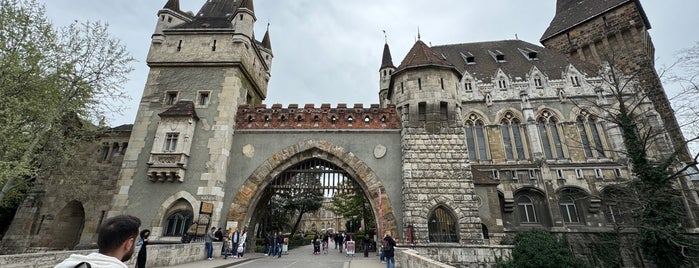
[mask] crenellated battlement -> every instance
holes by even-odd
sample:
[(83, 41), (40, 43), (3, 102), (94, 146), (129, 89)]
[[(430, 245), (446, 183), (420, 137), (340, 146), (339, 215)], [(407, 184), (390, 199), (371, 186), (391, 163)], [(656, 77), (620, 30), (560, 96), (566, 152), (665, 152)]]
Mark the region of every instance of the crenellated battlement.
[(394, 105), (390, 105), (386, 108), (380, 108), (379, 104), (372, 104), (369, 108), (365, 108), (362, 104), (356, 104), (352, 107), (348, 107), (347, 104), (339, 104), (334, 108), (329, 104), (322, 104), (320, 108), (316, 108), (314, 104), (307, 104), (300, 108), (298, 104), (291, 104), (285, 108), (280, 104), (275, 104), (270, 108), (263, 104), (252, 107), (249, 105), (239, 105), (236, 119), (237, 129), (400, 129), (401, 125)]

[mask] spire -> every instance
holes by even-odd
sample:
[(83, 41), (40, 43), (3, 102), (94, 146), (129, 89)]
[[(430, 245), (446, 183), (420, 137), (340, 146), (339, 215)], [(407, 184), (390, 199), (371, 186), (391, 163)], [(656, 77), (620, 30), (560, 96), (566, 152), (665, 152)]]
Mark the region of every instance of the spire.
[(424, 43), (420, 40), (418, 40), (411, 49), (406, 56), (399, 67), (398, 66), (399, 71), (408, 68), (429, 65), (438, 66), (442, 66), (454, 68), (452, 64), (447, 61), (443, 55), (439, 55)]
[(263, 47), (268, 49), (272, 51), (270, 38), (269, 32), (269, 28), (270, 24), (268, 22), (267, 27), (267, 29), (265, 34), (261, 43)]
[(163, 8), (164, 9), (169, 9), (175, 11), (180, 11), (180, 7), (179, 0), (168, 0), (168, 1)]
[(239, 8), (244, 8), (249, 10), (254, 13), (254, 7), (253, 0), (243, 0)]
[(384, 46), (381, 68), (381, 69), (386, 68), (395, 68), (395, 67), (392, 61), (392, 57), (390, 51), (389, 46), (386, 42)]

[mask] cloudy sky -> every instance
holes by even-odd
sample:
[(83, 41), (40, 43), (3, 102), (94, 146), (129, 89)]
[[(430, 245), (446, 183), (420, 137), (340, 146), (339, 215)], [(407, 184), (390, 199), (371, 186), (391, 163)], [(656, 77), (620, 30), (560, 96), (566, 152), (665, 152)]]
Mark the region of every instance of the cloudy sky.
[[(426, 1), (404, 0), (358, 0), (352, 1), (324, 0), (255, 0), (256, 34), (260, 40), (269, 21), (274, 59), (268, 97), (264, 102), (268, 104), (279, 103), (283, 104), (330, 103), (365, 104), (378, 103), (378, 73), (384, 41), (383, 29), (387, 32), (394, 62), (397, 66), (415, 41), (419, 26), (423, 42), (435, 45), (513, 39), (517, 38), (536, 44), (554, 15), (556, 0), (436, 0)], [(46, 5), (48, 17), (59, 27), (75, 21), (102, 21), (110, 24), (110, 32), (126, 45), (136, 60), (130, 82), (123, 87), (131, 97), (122, 115), (116, 114), (107, 119), (112, 126), (133, 123), (147, 75), (146, 57), (157, 18), (156, 14), (165, 4), (167, 0), (38, 0)], [(674, 61), (678, 50), (690, 47), (699, 40), (694, 27), (699, 26), (699, 1), (675, 0), (641, 0), (652, 26), (651, 33), (656, 49), (657, 66), (668, 65)], [(205, 0), (180, 0), (182, 10), (197, 12)]]

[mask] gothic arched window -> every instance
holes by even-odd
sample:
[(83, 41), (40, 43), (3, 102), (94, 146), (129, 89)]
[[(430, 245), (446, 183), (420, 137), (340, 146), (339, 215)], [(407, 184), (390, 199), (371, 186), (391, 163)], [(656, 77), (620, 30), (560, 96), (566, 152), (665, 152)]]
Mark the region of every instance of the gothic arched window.
[(485, 132), (483, 120), (479, 118), (476, 114), (470, 114), (467, 119), (465, 124), (465, 128), (467, 143), (469, 154), (469, 159), (473, 161), (482, 160), (488, 160)]
[(527, 158), (524, 152), (523, 139), (523, 134), (522, 130), (520, 120), (514, 116), (511, 112), (507, 112), (501, 121), (501, 134), (502, 134), (505, 151), (506, 159), (509, 160), (522, 160)]
[(459, 242), (458, 231), (458, 227), (457, 223), (454, 218), (448, 210), (442, 206), (439, 206), (433, 211), (429, 217), (428, 223), (429, 241), (432, 242), (440, 243), (440, 242), (444, 243)]
[(193, 215), (191, 211), (179, 211), (170, 215), (167, 219), (167, 223), (164, 236), (182, 236), (186, 231), (192, 223)]
[(580, 222), (575, 201), (571, 196), (562, 196), (559, 201), (559, 205), (563, 219), (564, 223), (576, 223)]
[(537, 223), (536, 210), (531, 198), (527, 196), (523, 195), (517, 198), (516, 202), (519, 215), (519, 219), (521, 223)]
[(576, 118), (576, 123), (581, 139), (583, 147), (586, 157), (590, 158), (595, 157), (605, 157), (605, 154), (601, 136), (598, 127), (596, 118), (585, 111), (582, 111), (580, 115)]
[(543, 111), (539, 117), (537, 121), (538, 128), (543, 147), (544, 152), (547, 159), (559, 159), (564, 158), (564, 156), (559, 128), (558, 127), (558, 120), (551, 112), (547, 111)]

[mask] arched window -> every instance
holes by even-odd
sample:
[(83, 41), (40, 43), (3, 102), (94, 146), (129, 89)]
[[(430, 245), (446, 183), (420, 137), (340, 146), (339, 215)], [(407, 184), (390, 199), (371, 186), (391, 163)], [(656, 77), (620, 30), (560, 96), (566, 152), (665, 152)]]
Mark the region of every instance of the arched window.
[(457, 224), (453, 216), (449, 212), (445, 207), (439, 206), (434, 210), (430, 216), (428, 221), (429, 241), (432, 242), (448, 242), (459, 242)]
[(479, 118), (476, 114), (470, 114), (467, 119), (465, 124), (465, 128), (467, 143), (469, 154), (469, 159), (473, 161), (482, 160), (486, 160), (488, 159), (484, 126), (483, 120)]
[(514, 116), (511, 112), (507, 112), (501, 121), (501, 131), (505, 150), (506, 160), (521, 160), (526, 159), (526, 154), (525, 156), (522, 136), (523, 136), (520, 120)]
[(537, 223), (536, 210), (531, 198), (527, 196), (523, 195), (518, 197), (516, 201), (519, 215), (520, 223)]
[(551, 112), (547, 111), (543, 111), (537, 120), (538, 124), (538, 128), (543, 147), (544, 152), (547, 159), (560, 159), (564, 158), (561, 138), (560, 133), (558, 127), (558, 120)]
[(564, 223), (578, 223), (580, 222), (575, 201), (571, 196), (562, 196), (559, 201), (559, 205), (563, 219)]
[(192, 223), (193, 215), (191, 211), (185, 210), (187, 211), (178, 211), (170, 215), (167, 219), (167, 223), (164, 236), (174, 236), (179, 237), (183, 235)]
[(581, 139), (583, 147), (586, 157), (590, 158), (595, 157), (605, 157), (605, 154), (601, 136), (597, 124), (596, 119), (597, 118), (585, 111), (582, 111), (580, 115), (577, 118), (576, 123)]

